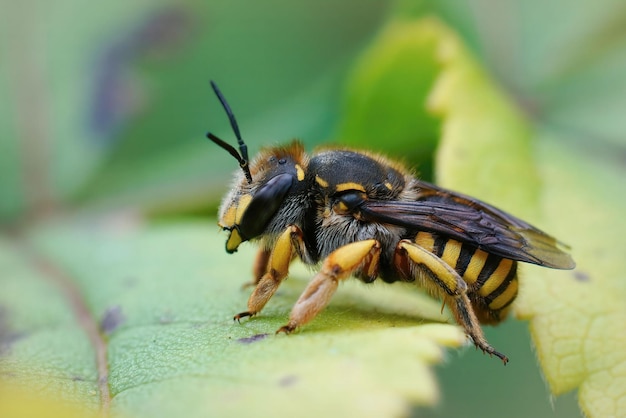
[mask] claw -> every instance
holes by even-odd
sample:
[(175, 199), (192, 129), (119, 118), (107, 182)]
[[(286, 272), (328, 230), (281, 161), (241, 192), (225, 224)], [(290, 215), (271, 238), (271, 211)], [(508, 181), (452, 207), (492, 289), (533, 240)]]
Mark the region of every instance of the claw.
[(497, 351), (491, 347), (482, 347), (477, 344), (475, 344), (476, 349), (480, 349), (491, 357), (495, 355), (497, 357), (502, 360), (504, 365), (506, 365), (509, 361), (508, 357), (505, 355)]
[(236, 320), (239, 324), (241, 319), (247, 317), (251, 317), (255, 315), (255, 313), (252, 313), (248, 311), (245, 311), (234, 316), (233, 318), (234, 322)]
[(496, 351), (494, 351), (493, 354), (494, 355), (502, 360), (503, 364), (506, 366), (509, 361), (508, 357), (505, 355)]
[(295, 330), (296, 328), (297, 327), (288, 324), (288, 325), (283, 326), (276, 331), (276, 334), (282, 333), (289, 334)]

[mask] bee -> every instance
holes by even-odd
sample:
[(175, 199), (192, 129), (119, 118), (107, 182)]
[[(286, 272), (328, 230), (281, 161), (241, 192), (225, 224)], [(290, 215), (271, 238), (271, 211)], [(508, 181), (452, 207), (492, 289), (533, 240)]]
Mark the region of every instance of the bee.
[(219, 212), (219, 226), (229, 233), (226, 243), (226, 251), (233, 254), (244, 241), (258, 241), (259, 248), (253, 270), (255, 288), (248, 301), (246, 310), (233, 317), (237, 320), (258, 314), (274, 294), (287, 275), (291, 261), (297, 257), (308, 265), (322, 264), (293, 307), (288, 322), (276, 332), (290, 333), (314, 319), (328, 304), (341, 281), (353, 276), (368, 284), (379, 278), (388, 283), (399, 281), (413, 282), (440, 297), (477, 347), (507, 363), (508, 357), (495, 350), (484, 337), (480, 324), (497, 324), (505, 319), (518, 292), (517, 262), (525, 262), (556, 269), (571, 269), (576, 266), (559, 241), (531, 225), (486, 203), (418, 179), (401, 164), (377, 154), (344, 148), (325, 149), (308, 156), (299, 142), (263, 149), (252, 162), (231, 109), (215, 83), (210, 84), (226, 112), (239, 145), (239, 150), (209, 132), (206, 136), (234, 157), (242, 169), (235, 174), (234, 186), (223, 200)]

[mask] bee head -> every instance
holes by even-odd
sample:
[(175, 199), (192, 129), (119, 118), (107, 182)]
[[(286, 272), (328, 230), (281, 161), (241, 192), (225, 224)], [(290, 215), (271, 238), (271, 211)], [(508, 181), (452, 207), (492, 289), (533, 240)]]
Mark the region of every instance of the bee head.
[(296, 142), (287, 147), (270, 148), (261, 152), (251, 164), (248, 158), (247, 147), (241, 137), (235, 117), (225, 99), (215, 83), (211, 80), (211, 85), (227, 114), (239, 145), (239, 152), (232, 146), (211, 133), (206, 133), (208, 138), (225, 150), (237, 160), (242, 171), (235, 175), (235, 183), (233, 187), (223, 200), (219, 213), (219, 226), (230, 233), (226, 243), (226, 252), (231, 253), (235, 252), (241, 243), (258, 237), (264, 233), (268, 225), (283, 203), (290, 191), (297, 182), (304, 180), (304, 171), (301, 165), (305, 158), (302, 146)]

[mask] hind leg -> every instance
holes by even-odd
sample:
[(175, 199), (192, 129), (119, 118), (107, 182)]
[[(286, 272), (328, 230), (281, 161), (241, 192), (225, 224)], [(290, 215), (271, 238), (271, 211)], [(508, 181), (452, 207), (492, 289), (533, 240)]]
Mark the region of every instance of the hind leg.
[(326, 307), (337, 288), (339, 281), (344, 280), (358, 270), (371, 277), (376, 277), (380, 253), (380, 245), (377, 241), (370, 239), (345, 245), (332, 252), (325, 260), (320, 271), (308, 285), (292, 309), (288, 324), (280, 328), (276, 333), (283, 332), (288, 333), (309, 322)]
[(465, 330), (476, 346), (484, 352), (499, 358), (506, 364), (509, 360), (505, 355), (495, 350), (486, 340), (467, 295), (467, 285), (455, 270), (440, 258), (417, 244), (407, 240), (403, 240), (398, 245), (394, 262), (399, 272), (407, 277), (420, 278), (424, 287), (441, 296), (453, 313), (457, 321)]

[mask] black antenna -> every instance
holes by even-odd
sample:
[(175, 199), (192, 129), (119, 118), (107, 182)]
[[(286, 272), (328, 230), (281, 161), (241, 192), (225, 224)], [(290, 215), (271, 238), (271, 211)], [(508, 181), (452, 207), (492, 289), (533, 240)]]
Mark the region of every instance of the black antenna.
[(206, 134), (207, 137), (219, 146), (223, 148), (237, 160), (247, 179), (248, 183), (252, 183), (252, 178), (249, 167), (249, 161), (248, 157), (247, 146), (242, 139), (240, 133), (235, 117), (229, 105), (214, 81), (209, 81), (214, 91), (221, 103), (228, 116), (230, 123), (238, 142), (240, 155), (234, 147), (214, 135), (210, 132)]

